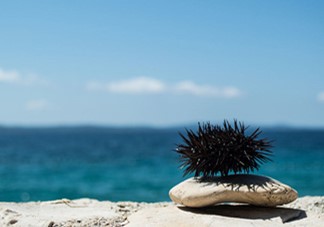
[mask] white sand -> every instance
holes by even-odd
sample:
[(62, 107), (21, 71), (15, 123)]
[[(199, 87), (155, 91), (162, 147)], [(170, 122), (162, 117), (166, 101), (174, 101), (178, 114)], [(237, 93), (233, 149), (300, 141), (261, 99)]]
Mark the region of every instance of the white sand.
[(65, 199), (53, 201), (43, 202), (13, 203), (4, 202), (0, 203), (0, 226), (19, 226), (23, 227), (32, 226), (120, 226), (196, 226), (202, 227), (207, 226), (276, 226), (280, 225), (289, 226), (324, 226), (324, 196), (320, 197), (303, 197), (298, 199), (292, 203), (278, 208), (269, 208), (255, 207), (243, 205), (221, 205), (208, 208), (192, 209), (179, 207), (172, 203), (151, 203), (119, 202), (115, 203), (107, 201), (100, 201), (88, 199), (70, 200)]

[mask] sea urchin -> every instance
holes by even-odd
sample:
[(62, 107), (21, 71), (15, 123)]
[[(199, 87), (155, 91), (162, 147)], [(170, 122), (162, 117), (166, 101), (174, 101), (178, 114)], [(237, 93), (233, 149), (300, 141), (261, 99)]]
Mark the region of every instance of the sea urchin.
[(225, 120), (222, 127), (218, 125), (212, 125), (208, 122), (202, 124), (198, 123), (198, 133), (186, 129), (187, 137), (180, 133), (179, 133), (185, 143), (177, 145), (176, 152), (180, 153), (180, 158), (182, 163), (181, 167), (185, 168), (184, 175), (194, 173), (196, 177), (202, 175), (205, 177), (216, 175), (227, 176), (231, 171), (235, 174), (241, 172), (248, 173), (251, 171), (258, 170), (260, 165), (265, 162), (271, 161), (270, 157), (272, 153), (269, 149), (271, 147), (270, 142), (266, 139), (257, 139), (261, 132), (259, 128), (258, 128), (249, 135), (246, 135), (246, 129), (249, 127), (245, 127), (243, 123), (234, 120), (234, 127), (226, 120)]

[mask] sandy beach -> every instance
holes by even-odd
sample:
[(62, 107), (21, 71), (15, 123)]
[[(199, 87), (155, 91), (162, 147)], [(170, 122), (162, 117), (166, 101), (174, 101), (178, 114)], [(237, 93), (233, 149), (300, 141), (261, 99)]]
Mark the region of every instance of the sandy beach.
[(18, 203), (0, 202), (0, 226), (19, 226), (23, 227), (32, 226), (46, 226), (50, 227), (59, 226), (178, 226), (215, 226), (219, 225), (236, 226), (278, 226), (282, 225), (287, 226), (323, 226), (324, 220), (324, 196), (311, 197), (306, 195), (289, 204), (275, 208), (254, 207), (241, 204), (226, 204), (200, 209), (187, 208), (178, 206), (171, 202), (151, 203), (100, 201), (86, 198), (75, 200), (64, 199), (52, 201)]

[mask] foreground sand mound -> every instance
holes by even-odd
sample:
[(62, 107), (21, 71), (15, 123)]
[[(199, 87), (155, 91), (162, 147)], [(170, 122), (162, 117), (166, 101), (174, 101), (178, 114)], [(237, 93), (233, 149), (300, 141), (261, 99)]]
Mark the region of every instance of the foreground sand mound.
[(158, 226), (176, 227), (183, 226), (197, 226), (201, 227), (208, 226), (278, 226), (282, 225), (287, 226), (323, 226), (324, 220), (324, 197), (303, 197), (289, 204), (277, 208), (255, 207), (255, 206), (232, 204), (220, 205), (204, 208), (191, 208), (179, 206), (169, 202), (162, 203), (112, 202), (87, 199), (71, 200), (64, 199), (55, 201), (41, 202), (15, 203), (8, 203), (4, 202), (0, 203), (0, 226), (28, 227), (47, 226), (51, 227), (56, 226), (71, 226), (75, 227), (86, 226)]

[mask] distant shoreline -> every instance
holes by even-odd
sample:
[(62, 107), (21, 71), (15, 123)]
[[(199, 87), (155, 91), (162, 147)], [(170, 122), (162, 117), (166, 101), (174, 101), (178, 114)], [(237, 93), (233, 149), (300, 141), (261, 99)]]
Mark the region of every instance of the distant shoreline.
[[(147, 131), (145, 130), (161, 131), (165, 130), (168, 131), (172, 130), (177, 131), (187, 129), (196, 129), (198, 124), (191, 124), (162, 126), (146, 125), (106, 125), (86, 124), (66, 125), (62, 124), (54, 125), (8, 125), (0, 124), (0, 130), (127, 130), (134, 131), (140, 130)], [(263, 131), (286, 131), (284, 132), (291, 131), (324, 131), (324, 126), (301, 126), (279, 125), (262, 125), (260, 126), (251, 124), (249, 128), (259, 128)]]

